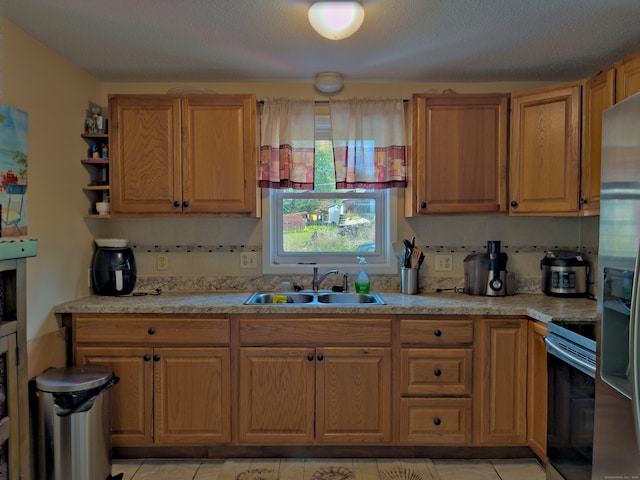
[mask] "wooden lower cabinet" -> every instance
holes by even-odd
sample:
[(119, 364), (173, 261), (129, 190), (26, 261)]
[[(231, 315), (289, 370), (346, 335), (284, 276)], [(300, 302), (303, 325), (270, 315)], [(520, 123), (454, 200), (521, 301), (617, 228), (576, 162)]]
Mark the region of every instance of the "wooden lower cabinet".
[(378, 444), (391, 442), (391, 349), (384, 347), (371, 348), (361, 347), (241, 347), (240, 351), (239, 408), (239, 442), (249, 444), (298, 444), (305, 443), (338, 444)]
[[(134, 446), (167, 445), (179, 446), (224, 444), (231, 442), (231, 367), (228, 328), (228, 320), (146, 318), (121, 316), (76, 318), (74, 358), (76, 364), (98, 364), (110, 367), (120, 380), (112, 389), (112, 442), (114, 446)], [(210, 341), (227, 343), (227, 346), (206, 346)]]
[(399, 331), (400, 345), (400, 397), (399, 401), (400, 413), (399, 440), (401, 444), (442, 445), (470, 445), (473, 439), (472, 420), (473, 350), (473, 321), (469, 319), (425, 319), (400, 319)]
[(527, 444), (527, 404), (526, 400), (527, 382), (527, 319), (479, 319), (475, 324), (474, 361), (474, 433), (475, 443), (482, 445), (514, 446)]
[(547, 332), (546, 323), (529, 321), (528, 328), (527, 406), (527, 420), (528, 444), (535, 454), (545, 462), (547, 458), (546, 450), (547, 444), (548, 379), (546, 345), (544, 341), (544, 336)]
[(120, 381), (112, 388), (112, 440), (115, 447), (160, 447), (219, 446), (242, 449), (275, 446), (410, 446), (529, 447), (544, 461), (546, 422), (546, 355), (542, 339), (546, 325), (523, 318), (434, 315), (343, 317), (318, 315), (308, 318), (262, 315), (215, 318), (174, 315), (77, 315), (72, 316), (73, 360), (76, 364), (99, 364), (111, 367)]

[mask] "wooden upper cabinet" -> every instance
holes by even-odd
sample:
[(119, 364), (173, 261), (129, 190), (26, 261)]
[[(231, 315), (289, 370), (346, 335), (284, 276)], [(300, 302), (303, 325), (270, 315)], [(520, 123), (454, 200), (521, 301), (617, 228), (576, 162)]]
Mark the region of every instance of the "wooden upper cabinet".
[(412, 102), (413, 153), (410, 175), (410, 191), (407, 195), (405, 214), (411, 216), (435, 213), (473, 213), (480, 214), (503, 213), (507, 211), (507, 166), (508, 94), (436, 94), (432, 95), (413, 95)]
[(184, 214), (218, 216), (257, 216), (257, 199), (256, 98), (252, 95), (109, 95), (111, 125), (112, 214), (128, 215)]
[(640, 52), (637, 53), (626, 58), (615, 64), (616, 70), (616, 102), (623, 100), (640, 91)]
[(111, 197), (111, 214), (125, 213), (172, 213), (177, 210), (173, 205), (174, 200), (181, 199), (182, 173), (180, 147), (180, 98), (163, 95), (119, 95), (109, 97), (110, 125), (110, 154), (112, 182)]
[(602, 124), (602, 112), (615, 103), (615, 69), (611, 67), (585, 80), (583, 87), (583, 101), (582, 148), (581, 169), (582, 173), (581, 182), (580, 205), (581, 210), (584, 215), (598, 215), (600, 210), (600, 180), (601, 158)]
[(581, 84), (575, 83), (541, 88), (513, 93), (511, 97), (511, 142), (510, 171), (510, 215), (577, 215), (579, 208), (581, 121)]

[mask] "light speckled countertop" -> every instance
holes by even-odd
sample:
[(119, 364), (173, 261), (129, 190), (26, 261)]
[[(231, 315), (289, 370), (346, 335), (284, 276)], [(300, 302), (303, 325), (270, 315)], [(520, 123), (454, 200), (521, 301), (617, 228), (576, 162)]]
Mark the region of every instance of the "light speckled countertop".
[(494, 297), (472, 296), (461, 293), (425, 293), (417, 295), (408, 295), (392, 292), (378, 292), (387, 304), (374, 306), (318, 305), (243, 305), (252, 292), (237, 292), (231, 293), (217, 292), (211, 293), (195, 292), (191, 293), (164, 293), (157, 295), (113, 297), (91, 296), (57, 305), (54, 310), (56, 314), (75, 313), (90, 313), (137, 314), (141, 313), (160, 314), (280, 314), (294, 313), (313, 314), (376, 314), (469, 315), (522, 315), (545, 322), (554, 320), (573, 321), (596, 321), (596, 301), (584, 298), (561, 298), (538, 294), (521, 294), (505, 297)]

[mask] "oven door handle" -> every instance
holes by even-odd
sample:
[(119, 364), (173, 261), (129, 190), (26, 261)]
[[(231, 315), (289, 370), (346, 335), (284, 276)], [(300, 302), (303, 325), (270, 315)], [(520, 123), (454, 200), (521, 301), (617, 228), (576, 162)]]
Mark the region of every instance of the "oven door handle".
[(562, 361), (575, 368), (592, 378), (595, 378), (595, 366), (588, 363), (578, 357), (573, 356), (569, 354), (563, 349), (551, 338), (544, 336), (543, 339), (546, 344), (546, 349), (548, 353), (558, 358)]
[(629, 350), (630, 367), (631, 397), (633, 415), (637, 441), (636, 448), (639, 453), (640, 451), (640, 420), (640, 360), (638, 356), (640, 352), (640, 327), (639, 320), (640, 282), (640, 248), (639, 246), (635, 264), (632, 291), (630, 321), (630, 329), (629, 333), (630, 337)]

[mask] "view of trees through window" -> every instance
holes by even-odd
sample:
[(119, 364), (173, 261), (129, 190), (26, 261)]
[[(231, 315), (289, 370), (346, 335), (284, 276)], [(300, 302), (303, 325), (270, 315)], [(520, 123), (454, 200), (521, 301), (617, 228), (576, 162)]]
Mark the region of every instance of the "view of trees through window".
[(316, 140), (315, 182), (314, 192), (289, 189), (282, 192), (282, 213), (283, 247), (285, 253), (297, 253), (326, 252), (328, 253), (371, 252), (376, 251), (376, 195), (366, 190), (335, 190), (335, 173), (331, 140)]

